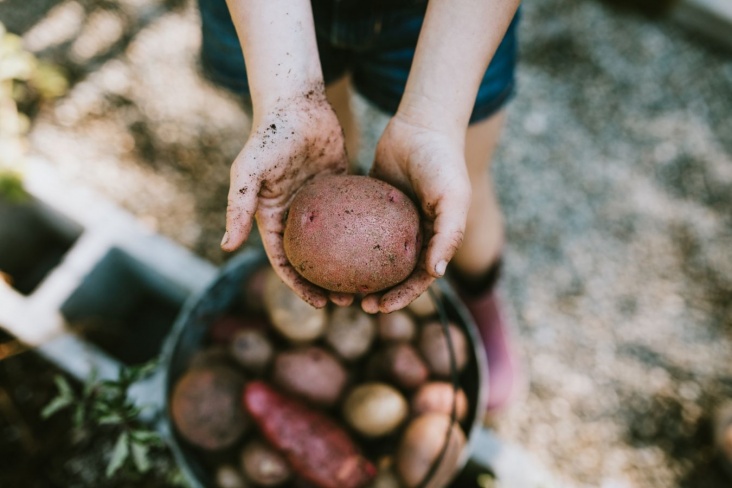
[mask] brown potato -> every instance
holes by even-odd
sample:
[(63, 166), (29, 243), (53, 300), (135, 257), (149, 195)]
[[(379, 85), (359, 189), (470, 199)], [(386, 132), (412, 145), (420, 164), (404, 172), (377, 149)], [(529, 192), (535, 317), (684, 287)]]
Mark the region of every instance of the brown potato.
[(241, 405), (241, 399), (244, 382), (242, 376), (228, 367), (207, 367), (188, 371), (179, 379), (174, 388), (171, 400), (171, 417), (180, 434), (190, 443), (208, 450), (217, 450), (229, 447), (239, 440), (248, 425), (249, 421)]
[[(451, 372), (450, 351), (445, 333), (442, 326), (439, 322), (430, 322), (422, 327), (419, 339), (419, 349), (428, 364), (430, 369), (435, 375), (446, 378), (450, 376)], [(462, 371), (467, 363), (468, 355), (468, 345), (465, 335), (462, 330), (452, 323), (449, 326), (449, 332), (452, 342), (456, 366), (458, 372)]]
[(270, 269), (265, 278), (264, 291), (264, 305), (268, 316), (274, 328), (286, 338), (295, 343), (309, 342), (318, 338), (324, 333), (327, 322), (327, 313), (325, 309), (316, 309), (300, 298)]
[(262, 317), (252, 316), (245, 317), (233, 315), (225, 315), (215, 320), (209, 327), (208, 333), (213, 343), (222, 344), (228, 344), (231, 340), (236, 332), (243, 329), (250, 329), (250, 328), (262, 330), (266, 329), (266, 323)]
[(455, 395), (455, 388), (451, 383), (445, 382), (430, 382), (421, 386), (413, 396), (411, 400), (411, 410), (413, 415), (417, 416), (426, 413), (441, 413), (450, 416), (454, 406), (456, 413), (456, 419), (461, 422), (467, 413), (468, 402), (464, 391), (460, 388), (457, 389), (457, 395)]
[(386, 289), (403, 281), (415, 268), (421, 247), (420, 215), (414, 203), (398, 189), (378, 179), (355, 175), (329, 175), (316, 178), (302, 187), (294, 198), (288, 212), (283, 239), (284, 249), (290, 263), (305, 279), (327, 290), (349, 293), (370, 293)]
[(272, 343), (263, 332), (252, 329), (244, 329), (239, 331), (234, 335), (230, 344), (229, 350), (234, 360), (246, 369), (255, 373), (261, 373), (271, 362), (274, 355), (274, 349)]
[(372, 382), (360, 385), (352, 390), (345, 399), (343, 406), (343, 415), (348, 424), (361, 434), (367, 437), (378, 437), (386, 435), (394, 431), (406, 418), (408, 411), (408, 406), (406, 401), (399, 391), (384, 383)]
[(383, 351), (380, 357), (381, 365), (382, 370), (389, 379), (402, 388), (409, 390), (417, 388), (428, 380), (429, 374), (428, 368), (415, 348), (409, 343), (396, 343), (387, 346)]
[(273, 371), (273, 381), (284, 390), (318, 405), (330, 406), (336, 402), (341, 395), (347, 379), (346, 371), (339, 361), (330, 353), (319, 347), (311, 346), (303, 349), (281, 352), (275, 356)]
[(253, 440), (248, 443), (243, 450), (241, 456), (241, 464), (242, 470), (250, 480), (258, 485), (270, 487), (280, 485), (290, 478), (291, 474), (291, 470), (284, 457), (272, 447), (264, 442), (259, 440)]
[(377, 314), (379, 337), (385, 341), (403, 341), (407, 342), (411, 341), (415, 338), (417, 329), (414, 318), (408, 313), (402, 310), (386, 314)]
[[(420, 416), (411, 421), (407, 427), (400, 442), (396, 458), (396, 469), (402, 481), (410, 488), (421, 486), (442, 451), (446, 441), (448, 442), (445, 452), (441, 459), (439, 466), (426, 484), (424, 488), (440, 488), (446, 486), (454, 475), (466, 443), (465, 435), (456, 423), (452, 423), (449, 416), (436, 413), (429, 413)], [(450, 429), (449, 439), (446, 437)]]
[(328, 326), (325, 335), (326, 342), (344, 359), (348, 361), (356, 360), (365, 354), (370, 348), (375, 336), (375, 320), (373, 316), (363, 312), (359, 306), (336, 307), (331, 314)]

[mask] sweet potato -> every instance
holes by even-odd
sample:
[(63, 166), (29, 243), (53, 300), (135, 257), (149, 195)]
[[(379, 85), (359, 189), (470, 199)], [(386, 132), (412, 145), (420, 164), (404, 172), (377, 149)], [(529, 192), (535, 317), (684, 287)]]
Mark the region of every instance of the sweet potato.
[(282, 453), (296, 474), (320, 488), (363, 488), (375, 477), (376, 470), (373, 464), (360, 454), (355, 444), (344, 429), (327, 416), (294, 399), (281, 394), (262, 381), (252, 381), (245, 387), (243, 397), (244, 406), (269, 443)]
[(286, 256), (292, 265), (305, 279), (328, 290), (349, 293), (371, 293), (391, 287), (404, 280), (414, 270), (421, 247), (421, 236), (419, 212), (413, 202), (397, 188), (377, 179), (359, 175), (330, 175), (317, 178), (301, 188), (295, 196), (289, 209), (283, 239)]

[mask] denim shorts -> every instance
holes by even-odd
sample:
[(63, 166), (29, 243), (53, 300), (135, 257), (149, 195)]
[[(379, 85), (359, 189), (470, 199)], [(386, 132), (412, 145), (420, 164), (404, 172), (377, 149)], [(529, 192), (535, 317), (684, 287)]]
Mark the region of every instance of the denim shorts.
[[(393, 0), (389, 2), (354, 0), (312, 0), (318, 46), (325, 84), (334, 82), (347, 73), (351, 74), (354, 87), (364, 97), (385, 112), (392, 114), (396, 112), (405, 87), (426, 8), (426, 0)], [(242, 51), (225, 0), (199, 0), (202, 23), (202, 41), (201, 58), (204, 74), (214, 82), (234, 92), (248, 97), (249, 89)], [(514, 93), (517, 50), (518, 12), (510, 25), (482, 80), (471, 117), (471, 123), (485, 119), (503, 107)]]

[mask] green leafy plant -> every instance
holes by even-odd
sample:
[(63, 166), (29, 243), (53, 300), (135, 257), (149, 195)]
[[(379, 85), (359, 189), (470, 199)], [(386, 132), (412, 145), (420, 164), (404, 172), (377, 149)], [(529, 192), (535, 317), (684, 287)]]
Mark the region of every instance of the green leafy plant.
[(106, 477), (112, 477), (121, 469), (133, 470), (139, 473), (147, 473), (151, 467), (151, 449), (158, 447), (162, 447), (163, 443), (158, 433), (141, 424), (139, 418), (143, 408), (136, 405), (129, 399), (129, 389), (134, 383), (148, 376), (154, 371), (156, 364), (152, 362), (136, 367), (122, 368), (117, 380), (98, 380), (94, 373), (85, 383), (81, 392), (77, 393), (63, 376), (56, 376), (55, 381), (58, 391), (57, 396), (51, 400), (41, 413), (42, 417), (47, 418), (60, 411), (70, 409), (75, 429), (85, 429), (111, 428), (117, 436), (106, 469)]

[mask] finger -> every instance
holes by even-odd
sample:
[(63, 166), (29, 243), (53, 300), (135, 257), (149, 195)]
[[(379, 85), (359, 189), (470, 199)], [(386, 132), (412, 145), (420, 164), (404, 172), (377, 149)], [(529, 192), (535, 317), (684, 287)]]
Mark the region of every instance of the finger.
[(348, 307), (353, 303), (354, 299), (354, 295), (352, 294), (336, 292), (330, 292), (329, 297), (330, 301), (334, 303), (335, 305), (343, 307)]
[(427, 272), (434, 278), (443, 277), (448, 263), (462, 244), (470, 200), (469, 195), (457, 195), (453, 194), (448, 198), (442, 198), (436, 209), (436, 217), (432, 227), (433, 233), (428, 243), (425, 260)]
[(372, 294), (366, 296), (362, 298), (361, 303), (361, 307), (364, 312), (371, 314), (375, 314), (379, 312), (379, 305), (380, 295), (376, 294)]
[(270, 262), (277, 275), (301, 298), (315, 308), (323, 308), (328, 302), (327, 292), (321, 288), (311, 283), (298, 274), (289, 262), (284, 251), (283, 238), (282, 216), (280, 211), (264, 210), (260, 209), (257, 215), (263, 246)]
[(426, 291), (436, 279), (423, 269), (418, 269), (403, 282), (388, 291), (381, 296), (378, 303), (378, 311), (382, 313), (390, 313), (405, 307)]
[(254, 172), (248, 172), (246, 163), (239, 163), (235, 162), (232, 168), (226, 215), (226, 232), (222, 240), (221, 247), (224, 251), (231, 252), (240, 247), (247, 239), (251, 231), (258, 203), (258, 196), (261, 184)]

